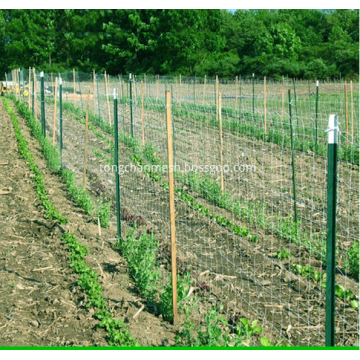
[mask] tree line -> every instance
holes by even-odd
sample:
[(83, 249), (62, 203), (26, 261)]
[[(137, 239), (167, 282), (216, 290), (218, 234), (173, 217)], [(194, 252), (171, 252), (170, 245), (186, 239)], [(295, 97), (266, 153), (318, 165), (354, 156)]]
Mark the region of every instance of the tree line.
[(106, 71), (113, 75), (129, 73), (166, 74), (190, 76), (216, 75), (223, 77), (239, 75), (250, 77), (252, 73), (277, 78), (283, 76), (312, 79), (339, 78), (344, 77), (358, 78), (359, 68), (359, 10), (238, 10), (233, 13), (225, 10), (0, 10), (0, 75), (13, 68), (26, 68), (33, 66), (44, 71), (60, 72), (74, 68), (88, 73), (94, 69), (98, 72)]

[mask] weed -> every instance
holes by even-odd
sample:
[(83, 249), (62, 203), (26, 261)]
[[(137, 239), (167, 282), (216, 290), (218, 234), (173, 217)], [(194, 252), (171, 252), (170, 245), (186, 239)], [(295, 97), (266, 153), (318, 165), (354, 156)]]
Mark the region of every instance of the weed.
[(272, 256), (280, 260), (286, 259), (290, 258), (290, 253), (287, 251), (281, 246), (279, 251), (272, 254)]
[(350, 275), (354, 278), (354, 279), (359, 280), (359, 241), (354, 241), (351, 246), (351, 247), (348, 251), (348, 259), (347, 263)]

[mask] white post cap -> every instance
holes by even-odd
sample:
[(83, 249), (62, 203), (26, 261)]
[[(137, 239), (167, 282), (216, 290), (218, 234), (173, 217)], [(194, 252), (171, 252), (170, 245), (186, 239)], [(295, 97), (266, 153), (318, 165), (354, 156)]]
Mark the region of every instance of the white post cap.
[(63, 78), (59, 77), (59, 85), (62, 85), (62, 79)]
[(317, 79), (316, 84), (317, 88), (319, 85), (319, 81)]
[(328, 129), (325, 130), (325, 132), (328, 132), (328, 144), (337, 144), (338, 142), (338, 135), (339, 129), (338, 116), (335, 114), (333, 114), (329, 116)]
[(40, 77), (44, 77), (44, 72), (42, 70), (40, 73)]
[(114, 99), (117, 99), (117, 90), (118, 89), (114, 88), (113, 93)]
[(129, 75), (129, 81), (132, 77), (132, 74), (130, 72)]

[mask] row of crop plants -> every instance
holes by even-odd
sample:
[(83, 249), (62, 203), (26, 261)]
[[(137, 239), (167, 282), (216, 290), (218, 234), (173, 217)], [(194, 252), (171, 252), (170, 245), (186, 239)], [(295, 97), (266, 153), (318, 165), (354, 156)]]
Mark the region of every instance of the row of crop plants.
[[(88, 249), (80, 243), (75, 234), (68, 232), (64, 232), (61, 239), (67, 246), (69, 261), (69, 265), (78, 276), (77, 283), (86, 295), (86, 307), (97, 309), (93, 316), (99, 320), (99, 327), (105, 328), (107, 332), (107, 340), (110, 345), (121, 346), (138, 346), (139, 344), (133, 338), (123, 322), (118, 319), (114, 319), (106, 304), (101, 285), (98, 279), (98, 273), (90, 268), (85, 261), (88, 254)], [(10, 105), (9, 100), (5, 98), (4, 102), (5, 108), (11, 118), (18, 146), (19, 156), (26, 161), (30, 170), (34, 176), (32, 177), (36, 194), (40, 201), (40, 205), (44, 208), (46, 216), (61, 224), (66, 224), (68, 221), (55, 206), (48, 197), (43, 176), (37, 165), (33, 156), (30, 152), (26, 141), (21, 131), (18, 119), (14, 111)], [(24, 117), (31, 130), (33, 136), (39, 141), (42, 152), (47, 161), (48, 166), (54, 170), (58, 170), (58, 166), (60, 159), (59, 154), (48, 139), (44, 138), (42, 134), (40, 125), (23, 104), (17, 102), (16, 104), (19, 111)], [(76, 187), (74, 181), (71, 186)], [(75, 190), (81, 193), (80, 189)]]

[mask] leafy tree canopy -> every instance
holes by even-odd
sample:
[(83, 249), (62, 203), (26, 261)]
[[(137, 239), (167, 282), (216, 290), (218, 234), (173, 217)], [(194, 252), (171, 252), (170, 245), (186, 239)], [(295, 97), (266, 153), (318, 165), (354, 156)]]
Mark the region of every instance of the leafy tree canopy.
[(1, 73), (16, 67), (34, 66), (45, 71), (61, 71), (75, 68), (86, 72), (106, 70), (109, 74), (134, 73), (198, 75), (219, 75), (225, 77), (240, 74), (244, 76), (252, 74), (280, 77), (284, 75), (305, 78), (321, 78), (345, 76), (356, 78), (359, 72), (359, 10), (238, 10), (233, 13), (223, 10), (149, 10), (0, 10), (0, 69)]

